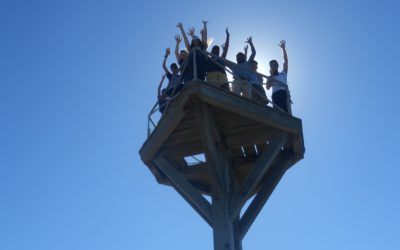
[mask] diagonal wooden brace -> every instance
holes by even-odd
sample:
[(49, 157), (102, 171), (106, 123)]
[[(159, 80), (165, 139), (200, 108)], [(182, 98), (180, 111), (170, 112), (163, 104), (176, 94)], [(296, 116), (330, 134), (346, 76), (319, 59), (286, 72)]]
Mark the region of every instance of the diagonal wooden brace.
[(287, 157), (274, 166), (267, 172), (260, 189), (245, 212), (240, 220), (240, 238), (243, 239), (249, 229), (263, 207), (278, 184), (280, 180), (283, 176), (291, 162), (289, 157)]
[(167, 177), (171, 183), (178, 193), (180, 193), (183, 198), (193, 207), (193, 209), (197, 211), (202, 218), (212, 227), (212, 222), (211, 205), (193, 186), (170, 162), (161, 155), (157, 155), (153, 160), (153, 164), (155, 164)]
[(240, 214), (241, 209), (246, 202), (250, 195), (258, 185), (260, 181), (268, 170), (272, 164), (277, 155), (281, 152), (282, 147), (285, 143), (287, 138), (286, 134), (281, 134), (281, 135), (273, 139), (268, 145), (266, 149), (259, 158), (251, 174), (247, 177), (246, 181), (242, 184), (240, 188), (232, 200), (231, 207), (232, 209), (231, 214), (231, 218), (234, 218)]

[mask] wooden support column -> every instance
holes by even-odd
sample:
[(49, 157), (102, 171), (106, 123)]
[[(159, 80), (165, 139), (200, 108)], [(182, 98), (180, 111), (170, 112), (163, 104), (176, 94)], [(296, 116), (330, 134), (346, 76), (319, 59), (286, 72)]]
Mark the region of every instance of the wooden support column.
[(242, 250), (240, 234), (239, 217), (232, 218), (231, 213), (231, 199), (235, 190), (235, 184), (236, 182), (232, 173), (232, 168), (228, 152), (223, 142), (208, 105), (199, 102), (197, 109), (197, 118), (203, 147), (212, 183), (212, 211), (214, 246), (215, 250)]

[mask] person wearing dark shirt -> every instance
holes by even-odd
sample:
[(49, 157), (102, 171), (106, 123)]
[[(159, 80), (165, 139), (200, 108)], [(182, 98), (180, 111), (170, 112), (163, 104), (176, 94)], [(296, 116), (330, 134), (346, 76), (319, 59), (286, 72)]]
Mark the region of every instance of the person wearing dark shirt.
[(162, 76), (162, 78), (158, 86), (157, 93), (159, 109), (159, 112), (162, 113), (164, 112), (165, 106), (167, 99), (167, 97), (165, 91), (162, 91), (161, 88), (166, 76), (164, 73)]
[[(208, 58), (207, 63), (207, 81), (212, 82), (218, 83), (218, 87), (219, 86), (226, 90), (229, 90), (229, 86), (227, 76), (224, 65), (224, 61), (219, 59), (220, 47), (216, 45), (215, 47), (214, 45), (210, 53), (216, 56)], [(221, 58), (225, 59), (228, 51), (230, 34), (229, 35), (228, 27), (226, 30), (226, 39), (225, 44), (222, 45), (223, 51), (221, 57)]]
[(206, 58), (204, 54), (197, 50), (196, 57), (196, 75), (194, 69), (194, 49), (200, 49), (205, 51), (207, 47), (207, 37), (206, 39), (207, 34), (206, 21), (203, 21), (204, 27), (202, 31), (202, 39), (194, 35), (195, 30), (194, 28), (190, 28), (188, 33), (192, 38), (190, 45), (187, 37), (183, 27), (183, 23), (178, 23), (177, 27), (180, 28), (184, 42), (186, 47), (189, 52), (188, 58), (185, 63), (181, 66), (183, 66), (182, 73), (184, 84), (195, 79), (193, 78), (198, 77), (194, 80), (200, 80), (203, 81), (205, 80), (206, 70), (205, 66), (206, 64)]
[(166, 88), (162, 90), (162, 94), (160, 95), (159, 93), (159, 104), (163, 107), (162, 111), (160, 107), (160, 113), (164, 110), (166, 105), (168, 105), (167, 101), (171, 99), (182, 90), (183, 86), (182, 81), (182, 77), (179, 73), (179, 69), (177, 64), (173, 62), (170, 66), (171, 73), (166, 66), (166, 62), (168, 57), (170, 54), (170, 49), (168, 48), (167, 47), (162, 66), (165, 72), (165, 74), (169, 81), (167, 86)]
[(175, 51), (176, 60), (177, 60), (179, 66), (183, 66), (182, 65), (184, 61), (187, 57), (188, 56), (188, 52), (185, 50), (179, 50), (180, 48), (180, 42), (182, 41), (182, 37), (181, 39), (180, 35), (176, 35), (175, 38), (176, 42)]

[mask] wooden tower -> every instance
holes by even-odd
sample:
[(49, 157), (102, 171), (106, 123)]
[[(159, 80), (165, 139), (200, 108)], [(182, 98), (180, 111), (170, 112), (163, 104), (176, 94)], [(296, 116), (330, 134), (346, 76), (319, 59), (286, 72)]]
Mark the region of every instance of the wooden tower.
[[(155, 128), (144, 143), (139, 152), (142, 160), (148, 167), (159, 183), (171, 186), (184, 198), (213, 229), (214, 243), (214, 250), (242, 250), (242, 240), (285, 172), (304, 156), (304, 147), (301, 120), (270, 107), (259, 104), (226, 91), (195, 81), (187, 84), (176, 99), (171, 103)], [(185, 157), (204, 154), (206, 160), (193, 165), (186, 163)], [(241, 212), (245, 202), (254, 197), (245, 211)], [(203, 195), (211, 196), (211, 204)]]

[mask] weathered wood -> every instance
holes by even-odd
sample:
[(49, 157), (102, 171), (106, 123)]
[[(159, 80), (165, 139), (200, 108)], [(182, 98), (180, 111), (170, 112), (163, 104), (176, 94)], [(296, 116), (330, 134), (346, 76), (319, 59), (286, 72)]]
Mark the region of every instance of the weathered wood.
[(225, 185), (223, 176), (226, 169), (230, 167), (228, 161), (226, 158), (225, 148), (222, 144), (220, 134), (215, 124), (211, 113), (207, 106), (203, 103), (198, 105), (197, 112), (197, 120), (200, 132), (202, 145), (203, 145), (205, 157), (207, 161), (211, 177), (213, 184), (213, 191), (214, 195), (223, 195)]
[(231, 213), (232, 218), (239, 215), (241, 209), (249, 197), (249, 194), (251, 194), (256, 186), (258, 185), (260, 180), (264, 177), (264, 175), (272, 164), (275, 158), (281, 150), (282, 145), (286, 142), (287, 137), (284, 133), (282, 135), (272, 140), (268, 146), (268, 150), (264, 151), (264, 152), (259, 158), (254, 169), (250, 175), (246, 179), (245, 184), (244, 182), (235, 196), (232, 201), (233, 202), (232, 207), (232, 215)]
[(194, 95), (198, 96), (202, 101), (220, 108), (237, 114), (250, 119), (261, 122), (267, 125), (285, 132), (296, 134), (300, 128), (299, 124), (300, 120), (296, 118), (282, 113), (277, 111), (272, 108), (265, 106), (265, 107), (258, 105), (254, 103), (250, 100), (246, 100), (238, 96), (233, 96), (221, 91), (217, 91), (206, 86), (194, 86), (197, 88), (194, 92)]
[(286, 171), (290, 162), (290, 158), (286, 158), (276, 165), (271, 168), (266, 174), (263, 181), (260, 189), (252, 201), (240, 220), (240, 238), (243, 239), (247, 232), (269, 198), (275, 188)]
[[(301, 120), (277, 111), (272, 108), (260, 105), (231, 93), (196, 82), (191, 82), (185, 86), (179, 97), (173, 101), (155, 129), (139, 151), (142, 159), (153, 173), (159, 183), (173, 186), (182, 196), (206, 221), (213, 228), (214, 244), (216, 250), (226, 249), (241, 250), (241, 241), (287, 169), (304, 156), (304, 146)], [(189, 167), (183, 157), (204, 153), (206, 161)], [(254, 195), (256, 195), (240, 220), (240, 211), (247, 200)], [(210, 195), (212, 199), (211, 205), (202, 195)], [(242, 147), (246, 154), (242, 153)]]
[(146, 141), (142, 147), (139, 152), (141, 157), (144, 162), (147, 162), (151, 160), (163, 143), (167, 140), (169, 136), (176, 127), (187, 112), (187, 110), (185, 107), (187, 102), (192, 94), (192, 89), (190, 88), (184, 91), (176, 100), (171, 103), (168, 109), (161, 119), (158, 125)]
[(171, 183), (177, 191), (199, 214), (210, 226), (212, 226), (212, 222), (211, 207), (210, 203), (189, 183), (183, 175), (179, 173), (179, 171), (175, 169), (175, 167), (170, 164), (162, 155), (158, 155), (153, 159), (153, 163), (165, 173)]
[(232, 195), (232, 188), (235, 182), (231, 171), (232, 171), (228, 158), (228, 152), (225, 146), (223, 145), (220, 134), (210, 111), (210, 110), (206, 104), (200, 104), (197, 111), (198, 122), (203, 146), (208, 165), (210, 168), (212, 192), (212, 213), (213, 223), (214, 249), (237, 250), (241, 250), (241, 241), (239, 238), (239, 226), (234, 226), (239, 224), (238, 218), (236, 218), (236, 222), (229, 217), (230, 205), (230, 199)]

